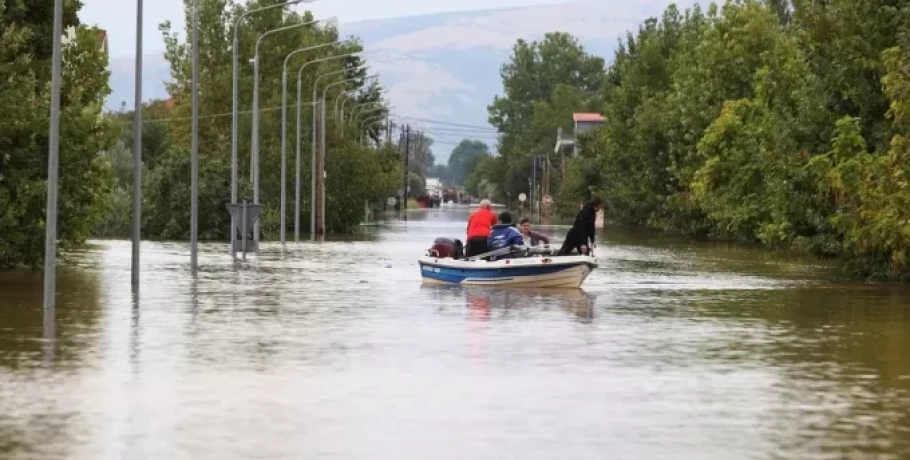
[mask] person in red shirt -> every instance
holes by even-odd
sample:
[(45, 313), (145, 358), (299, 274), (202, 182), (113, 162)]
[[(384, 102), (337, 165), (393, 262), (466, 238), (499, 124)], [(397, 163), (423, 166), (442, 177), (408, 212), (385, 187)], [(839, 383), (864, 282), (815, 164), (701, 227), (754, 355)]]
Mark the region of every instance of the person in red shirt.
[(491, 210), (492, 206), (489, 200), (485, 199), (480, 202), (479, 209), (470, 216), (467, 227), (467, 233), (466, 256), (470, 257), (488, 252), (488, 238), (490, 235), (492, 226), (497, 224), (498, 220), (496, 216)]

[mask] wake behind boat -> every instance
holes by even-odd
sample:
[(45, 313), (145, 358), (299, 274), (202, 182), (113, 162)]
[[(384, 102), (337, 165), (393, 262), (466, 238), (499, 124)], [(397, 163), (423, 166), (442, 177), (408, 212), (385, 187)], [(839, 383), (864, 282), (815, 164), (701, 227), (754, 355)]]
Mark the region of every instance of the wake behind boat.
[[(452, 240), (440, 239), (419, 262), (423, 282), (429, 284), (474, 285), (497, 285), (517, 287), (552, 288), (579, 288), (597, 265), (596, 259), (589, 255), (578, 255), (562, 256), (556, 255), (556, 249), (548, 246), (534, 247), (515, 246), (494, 251), (469, 258), (460, 258), (461, 247), (450, 244)], [(510, 257), (504, 259), (488, 260), (503, 256)]]

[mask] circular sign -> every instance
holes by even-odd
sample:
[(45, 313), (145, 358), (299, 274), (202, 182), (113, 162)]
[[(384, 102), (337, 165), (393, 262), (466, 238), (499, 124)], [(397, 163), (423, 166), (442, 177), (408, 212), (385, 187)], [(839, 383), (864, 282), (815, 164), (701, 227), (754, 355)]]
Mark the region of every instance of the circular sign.
[(528, 196), (524, 193), (520, 193), (518, 197), (519, 201), (523, 202), (526, 201), (527, 197)]
[(545, 195), (543, 198), (543, 200), (544, 204), (548, 205), (552, 204), (552, 199), (550, 195)]
[(397, 202), (397, 199), (394, 197), (389, 197), (387, 201), (389, 207), (390, 206), (395, 206)]

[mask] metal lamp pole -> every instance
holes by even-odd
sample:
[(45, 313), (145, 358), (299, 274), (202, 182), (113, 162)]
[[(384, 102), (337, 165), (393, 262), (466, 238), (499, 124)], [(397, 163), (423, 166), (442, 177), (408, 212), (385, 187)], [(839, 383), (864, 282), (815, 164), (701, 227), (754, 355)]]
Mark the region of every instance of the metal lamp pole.
[(336, 99), (334, 106), (333, 116), (336, 121), (340, 120), (339, 119), (339, 104), (344, 97), (346, 103), (354, 94), (350, 91), (347, 92), (342, 92)]
[(61, 74), (63, 0), (55, 0), (54, 4), (52, 64), (52, 80), (50, 110), (47, 199), (46, 218), (45, 262), (44, 283), (44, 297), (43, 302), (45, 321), (54, 316), (55, 302), (55, 279), (56, 267), (57, 205), (58, 191), (60, 110)]
[[(239, 28), (241, 23), (246, 17), (263, 11), (301, 3), (310, 3), (316, 0), (292, 0), (285, 2), (267, 6), (251, 10), (244, 13), (234, 22), (233, 27), (232, 58), (232, 159), (231, 182), (231, 204), (237, 204), (238, 196), (238, 159), (239, 115)], [(231, 251), (233, 254), (236, 235), (234, 219), (232, 215), (231, 230)]]
[[(352, 118), (351, 122), (357, 122), (359, 117), (366, 114), (374, 113), (378, 111), (386, 110), (387, 107), (381, 106), (370, 109), (364, 110), (356, 114)], [(360, 105), (363, 106), (368, 106), (372, 105), (383, 104), (380, 102), (371, 103)]]
[[(318, 128), (317, 123), (317, 110), (320, 106), (319, 102), (317, 99), (318, 89), (320, 81), (328, 77), (348, 72), (349, 70), (354, 71), (363, 70), (370, 67), (365, 65), (352, 69), (344, 69), (320, 75), (315, 79), (313, 89), (312, 100), (316, 102), (313, 109), (312, 158), (311, 171), (312, 175), (311, 180), (311, 239), (315, 241), (317, 230), (316, 224), (317, 200), (317, 147), (316, 132)], [(342, 81), (352, 81), (358, 79), (356, 77)]]
[[(283, 246), (286, 244), (286, 174), (287, 149), (287, 68), (289, 60), (295, 55), (301, 53), (336, 45), (338, 41), (334, 41), (326, 43), (297, 49), (289, 53), (285, 58), (282, 70), (282, 110), (281, 153), (281, 182), (280, 225), (280, 239)], [(299, 111), (298, 113), (298, 124), (299, 122)]]
[(196, 275), (198, 268), (198, 110), (199, 106), (198, 95), (198, 82), (199, 58), (198, 33), (199, 0), (193, 0), (192, 31), (192, 83), (191, 92), (192, 96), (191, 125), (191, 265), (192, 275)]
[[(302, 130), (301, 123), (302, 75), (305, 69), (310, 65), (354, 56), (360, 54), (360, 52), (354, 52), (338, 55), (329, 56), (306, 62), (299, 68), (297, 76), (297, 119), (295, 177), (295, 241), (299, 242), (300, 216), (300, 202), (301, 180), (300, 174), (301, 162), (301, 142)], [(316, 147), (315, 130), (316, 132), (316, 101), (314, 100), (307, 104), (313, 106), (312, 135), (313, 139), (312, 143), (313, 169), (315, 169)], [(311, 234), (315, 228), (315, 220), (311, 215)]]
[(311, 172), (311, 240), (315, 241), (317, 232), (317, 219), (316, 215), (320, 208), (317, 204), (320, 200), (317, 194), (319, 190), (316, 183), (320, 182), (321, 177), (317, 177), (317, 171), (321, 171), (321, 158), (317, 153), (317, 132), (319, 125), (319, 119), (317, 111), (322, 109), (323, 105), (321, 101), (317, 99), (317, 93), (319, 84), (322, 79), (348, 72), (347, 68), (340, 70), (326, 73), (319, 76), (315, 79), (314, 83), (312, 99), (315, 103), (313, 107), (312, 153)]
[[(253, 62), (254, 66), (254, 87), (252, 117), (251, 167), (254, 195), (253, 199), (255, 204), (259, 204), (259, 197), (260, 193), (259, 186), (259, 66), (260, 62), (259, 55), (259, 50), (263, 39), (276, 33), (323, 22), (322, 19), (313, 21), (286, 26), (270, 30), (265, 32), (259, 36), (255, 45)], [(258, 222), (254, 225), (254, 241), (259, 241), (259, 225)]]
[(385, 121), (385, 116), (383, 115), (378, 117), (371, 117), (366, 119), (361, 125), (360, 134), (361, 132), (361, 137), (365, 144), (367, 138), (365, 133), (367, 126), (371, 126), (376, 123), (380, 121)]
[(140, 257), (141, 223), (142, 181), (141, 173), (142, 169), (142, 88), (143, 44), (143, 0), (137, 0), (136, 31), (135, 87), (134, 114), (134, 120), (133, 133), (134, 137), (133, 156), (133, 201), (132, 224), (132, 248), (131, 281), (134, 291), (138, 290), (140, 282)]
[[(327, 84), (323, 91), (322, 97), (320, 101), (321, 109), (321, 121), (320, 136), (321, 140), (318, 171), (319, 197), (319, 221), (316, 232), (322, 236), (325, 232), (325, 203), (326, 199), (325, 186), (325, 172), (326, 144), (325, 140), (326, 130), (326, 100), (328, 92), (332, 87), (359, 80), (361, 77), (353, 77)], [(364, 79), (373, 79), (379, 76), (374, 74), (365, 77)], [(356, 70), (367, 68), (369, 66), (362, 66)]]

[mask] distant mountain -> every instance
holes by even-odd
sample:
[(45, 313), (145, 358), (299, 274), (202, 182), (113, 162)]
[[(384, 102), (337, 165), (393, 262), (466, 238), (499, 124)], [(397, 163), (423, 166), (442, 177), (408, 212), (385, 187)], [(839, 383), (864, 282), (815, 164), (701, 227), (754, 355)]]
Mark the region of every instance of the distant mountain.
[[(510, 9), (455, 13), (341, 24), (341, 34), (360, 36), (367, 48), (367, 58), (378, 72), (398, 115), (462, 124), (487, 126), (487, 105), (502, 91), (499, 70), (510, 54), (512, 45), (518, 38), (537, 39), (552, 31), (565, 31), (578, 37), (589, 51), (610, 59), (618, 40), (648, 17), (659, 15), (669, 2), (665, 0), (643, 0), (621, 4), (608, 0), (600, 0)], [(131, 108), (133, 96), (133, 59), (115, 59), (111, 60), (113, 93), (106, 104), (109, 109), (118, 110), (124, 101)], [(162, 55), (151, 55), (144, 60), (144, 94), (148, 99), (166, 97), (163, 81), (169, 79), (169, 67)], [(451, 148), (465, 135), (449, 130), (449, 134), (435, 134), (437, 161), (445, 161)], [(434, 125), (418, 121), (412, 123), (430, 130)], [(676, 3), (682, 8), (691, 5), (691, 0)], [(486, 133), (481, 139), (492, 143), (492, 136)]]

